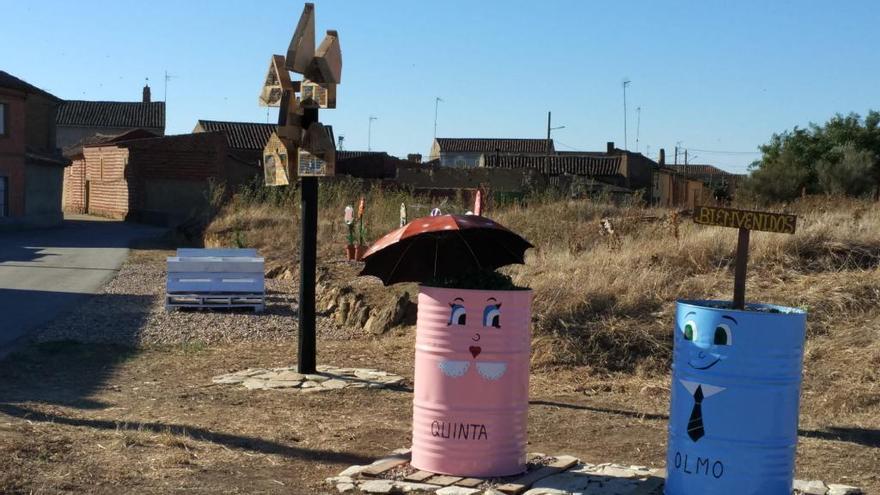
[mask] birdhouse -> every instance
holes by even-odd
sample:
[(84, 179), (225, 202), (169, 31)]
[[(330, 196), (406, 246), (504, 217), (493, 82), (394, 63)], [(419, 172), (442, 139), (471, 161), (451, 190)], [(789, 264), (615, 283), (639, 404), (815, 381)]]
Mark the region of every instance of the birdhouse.
[(308, 108), (336, 108), (336, 84), (330, 83), (317, 83), (307, 79), (302, 82), (301, 91), (300, 106)]
[(268, 141), (263, 151), (263, 165), (265, 186), (278, 186), (290, 184), (292, 175), (290, 167), (290, 159), (291, 153), (296, 158), (297, 149), (295, 145), (291, 144), (286, 144), (277, 134), (273, 132)]
[(335, 176), (335, 144), (328, 128), (317, 122), (311, 125), (304, 134), (301, 147), (297, 155), (297, 171), (299, 176)]

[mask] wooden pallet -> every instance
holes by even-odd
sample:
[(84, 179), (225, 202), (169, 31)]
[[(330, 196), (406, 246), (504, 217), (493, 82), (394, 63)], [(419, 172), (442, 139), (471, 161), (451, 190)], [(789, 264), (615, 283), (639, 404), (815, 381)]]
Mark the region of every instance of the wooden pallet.
[(251, 308), (256, 312), (262, 312), (265, 308), (265, 298), (264, 294), (238, 293), (205, 293), (201, 294), (179, 293), (166, 294), (165, 306), (167, 310), (178, 308), (216, 309), (221, 308)]

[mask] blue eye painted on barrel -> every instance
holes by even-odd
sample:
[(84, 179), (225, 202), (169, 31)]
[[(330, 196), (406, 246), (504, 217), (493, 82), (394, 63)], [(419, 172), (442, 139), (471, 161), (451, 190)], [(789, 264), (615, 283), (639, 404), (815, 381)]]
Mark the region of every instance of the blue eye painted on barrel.
[(486, 301), (491, 303), (484, 308), (483, 319), (483, 327), (489, 327), (500, 328), (500, 311), (501, 303), (497, 303), (495, 298), (490, 298)]
[(464, 301), (460, 298), (456, 298), (449, 304), (451, 309), (449, 320), (447, 324), (448, 326), (455, 325), (462, 326), (466, 325), (466, 310), (463, 305)]
[(714, 337), (713, 341), (714, 345), (728, 346), (733, 344), (732, 333), (730, 327), (726, 324), (718, 324), (715, 329)]

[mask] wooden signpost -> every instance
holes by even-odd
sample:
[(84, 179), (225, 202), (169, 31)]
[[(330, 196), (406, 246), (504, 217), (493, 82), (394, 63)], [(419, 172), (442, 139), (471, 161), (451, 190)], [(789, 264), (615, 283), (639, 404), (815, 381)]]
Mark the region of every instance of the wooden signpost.
[(793, 215), (767, 212), (763, 212), (707, 206), (697, 206), (694, 211), (694, 222), (698, 224), (738, 228), (739, 232), (736, 256), (733, 307), (740, 310), (745, 308), (745, 291), (749, 244), (751, 230), (790, 234), (795, 234), (797, 217)]
[[(259, 99), (261, 106), (279, 107), (277, 132), (271, 138), (264, 151), (264, 173), (266, 186), (287, 185), (298, 176), (300, 180), (301, 206), (300, 292), (299, 296), (298, 371), (305, 374), (316, 372), (315, 292), (318, 192), (318, 177), (335, 175), (335, 146), (333, 137), (318, 119), (319, 108), (336, 108), (336, 87), (341, 81), (342, 59), (338, 33), (330, 29), (316, 51), (314, 3), (306, 3), (285, 55), (273, 55)], [(303, 75), (303, 81), (291, 81), (289, 71)]]

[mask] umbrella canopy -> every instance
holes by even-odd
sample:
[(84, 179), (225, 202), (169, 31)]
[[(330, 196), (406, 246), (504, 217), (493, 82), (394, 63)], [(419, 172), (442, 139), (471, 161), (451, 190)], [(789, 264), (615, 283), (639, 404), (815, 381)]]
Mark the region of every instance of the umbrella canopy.
[(381, 279), (385, 285), (401, 282), (426, 282), (439, 277), (454, 277), (480, 270), (492, 270), (506, 265), (524, 263), (524, 251), (533, 246), (522, 237), (490, 219), (474, 215), (441, 215), (439, 216), (418, 218), (381, 238), (368, 249), (364, 256), (365, 266), (359, 275), (372, 275)]

